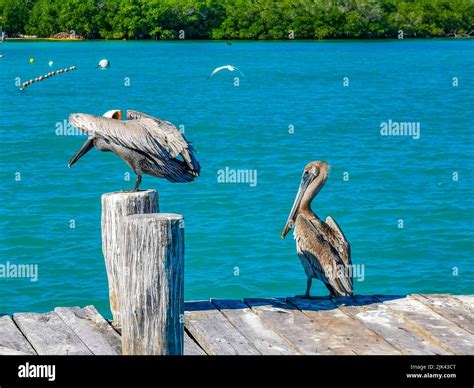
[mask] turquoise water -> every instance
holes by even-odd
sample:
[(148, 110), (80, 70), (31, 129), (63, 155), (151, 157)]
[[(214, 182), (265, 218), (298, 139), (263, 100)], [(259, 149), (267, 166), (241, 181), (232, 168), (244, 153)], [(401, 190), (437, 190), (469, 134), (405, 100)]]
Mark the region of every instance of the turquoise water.
[[(334, 216), (351, 242), (353, 263), (365, 265), (364, 280), (355, 282), (356, 293), (474, 293), (473, 132), (474, 42), (465, 40), (342, 42), (245, 42), (228, 45), (216, 42), (8, 42), (0, 46), (0, 80), (1, 110), (0, 263), (39, 264), (39, 280), (0, 278), (0, 312), (45, 311), (61, 305), (95, 305), (108, 316), (108, 292), (100, 239), (100, 194), (133, 187), (133, 181), (124, 181), (128, 166), (114, 155), (93, 150), (70, 170), (66, 164), (85, 139), (78, 136), (56, 136), (57, 123), (62, 123), (72, 111), (99, 114), (114, 108), (141, 110), (181, 126), (198, 151), (203, 173), (195, 183), (180, 185), (146, 176), (141, 187), (159, 189), (161, 211), (183, 213), (186, 221), (186, 299), (288, 296), (304, 292), (305, 277), (290, 234), (285, 241), (279, 238), (296, 192), (304, 165), (318, 158), (331, 164), (331, 175), (313, 205), (319, 217)], [(380, 124), (389, 121), (420, 123), (421, 137), (417, 140), (407, 136), (380, 136)], [(224, 168), (257, 170), (257, 185), (217, 183), (218, 171)], [(54, 69), (76, 65), (78, 70), (32, 85), (23, 93), (15, 85), (16, 76), (23, 81), (49, 72), (48, 60), (54, 60)], [(234, 87), (234, 73), (221, 73), (210, 80), (205, 79), (214, 67), (230, 64), (239, 67), (246, 76)], [(101, 58), (108, 58), (112, 65), (107, 71), (94, 68)], [(314, 284), (313, 294), (327, 294), (323, 285)], [(349, 86), (343, 86), (343, 78), (348, 76)], [(453, 86), (453, 77), (458, 77), (458, 86)]]

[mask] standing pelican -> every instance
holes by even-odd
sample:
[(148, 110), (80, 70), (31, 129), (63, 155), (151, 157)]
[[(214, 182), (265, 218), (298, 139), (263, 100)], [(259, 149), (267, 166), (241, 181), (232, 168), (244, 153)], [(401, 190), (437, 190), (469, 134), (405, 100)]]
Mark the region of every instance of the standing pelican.
[(328, 163), (321, 161), (313, 161), (305, 167), (297, 194), (281, 237), (284, 238), (292, 227), (295, 227), (294, 234), (298, 255), (307, 276), (307, 287), (303, 298), (310, 298), (310, 291), (313, 277), (323, 282), (333, 297), (353, 295), (352, 266), (349, 243), (333, 218), (328, 216), (325, 222), (319, 219), (311, 208), (311, 202), (321, 189), (326, 181), (329, 170)]
[(124, 160), (134, 171), (137, 175), (137, 181), (132, 191), (138, 191), (142, 178), (142, 174), (147, 174), (157, 177), (164, 178), (172, 182), (191, 182), (200, 174), (200, 165), (196, 158), (194, 149), (187, 141), (182, 133), (171, 123), (133, 110), (127, 110), (127, 121), (122, 121), (122, 113), (119, 109), (105, 112), (104, 117), (87, 114), (77, 113), (70, 115), (69, 120), (71, 124), (90, 136), (78, 152), (73, 156), (68, 165), (69, 168), (94, 147), (102, 151), (112, 151)]

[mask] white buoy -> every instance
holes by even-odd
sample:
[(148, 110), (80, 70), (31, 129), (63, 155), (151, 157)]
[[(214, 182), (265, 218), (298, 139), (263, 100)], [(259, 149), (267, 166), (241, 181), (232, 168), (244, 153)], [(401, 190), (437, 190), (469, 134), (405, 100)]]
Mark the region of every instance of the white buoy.
[(49, 61), (48, 64), (51, 68), (52, 67), (54, 63), (53, 61)]
[(102, 69), (108, 68), (110, 64), (108, 60), (107, 59), (103, 59), (99, 61), (98, 67)]

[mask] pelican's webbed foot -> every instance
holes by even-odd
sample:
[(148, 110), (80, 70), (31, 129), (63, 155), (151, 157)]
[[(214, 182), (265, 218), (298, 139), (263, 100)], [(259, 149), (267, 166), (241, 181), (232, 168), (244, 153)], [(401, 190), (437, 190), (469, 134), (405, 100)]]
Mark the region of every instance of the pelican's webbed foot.
[(295, 296), (296, 298), (305, 299), (324, 299), (324, 297), (316, 296), (312, 296), (310, 295), (310, 291), (312, 284), (312, 278), (307, 278), (307, 280), (306, 291), (304, 295), (299, 295)]
[(304, 295), (297, 295), (296, 298), (309, 299), (311, 299), (310, 292), (311, 287), (312, 283), (312, 278), (308, 277), (307, 280), (306, 290)]
[(141, 183), (142, 179), (142, 175), (138, 174), (137, 176), (137, 180), (134, 187), (130, 192), (135, 192), (139, 191), (139, 187)]

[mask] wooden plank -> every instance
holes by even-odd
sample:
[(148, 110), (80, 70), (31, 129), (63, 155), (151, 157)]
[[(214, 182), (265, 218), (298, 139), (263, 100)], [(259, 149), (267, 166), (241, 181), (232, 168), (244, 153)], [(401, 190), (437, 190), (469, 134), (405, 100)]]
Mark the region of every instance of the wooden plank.
[(92, 354), (91, 352), (80, 339), (62, 320), (55, 312), (45, 313), (46, 314), (28, 313), (18, 313), (13, 315), (13, 319), (27, 339), (39, 355), (88, 355)]
[(454, 295), (452, 296), (466, 304), (472, 309), (474, 309), (474, 295)]
[(245, 337), (208, 301), (185, 302), (185, 327), (191, 334), (208, 355), (256, 355), (260, 354), (256, 348)]
[(413, 298), (409, 297), (404, 299), (397, 299), (384, 302), (392, 311), (402, 316), (405, 321), (410, 325), (412, 330), (417, 332), (431, 340), (432, 342), (448, 351), (457, 354), (474, 354), (474, 336), (468, 332), (435, 312), (424, 304)]
[[(0, 317), (0, 354), (37, 354), (32, 347), (15, 324), (11, 318), (7, 315)], [(7, 353), (10, 351), (12, 353)]]
[(0, 356), (5, 355), (28, 355), (26, 356), (36, 355), (36, 353), (27, 353), (13, 349), (0, 346)]
[(416, 295), (415, 293), (412, 297), (425, 304), (437, 313), (452, 322), (474, 335), (474, 308), (472, 308), (466, 303), (461, 302), (460, 300), (449, 295), (436, 294), (426, 294)]
[(260, 354), (254, 346), (208, 301), (194, 301), (185, 303), (185, 324), (186, 328), (207, 354), (213, 355), (232, 354), (252, 354), (250, 355)]
[(434, 344), (423, 336), (416, 332), (412, 331), (411, 327), (398, 315), (392, 312), (387, 306), (383, 304), (375, 297), (354, 297), (354, 303), (344, 306), (338, 306), (343, 312), (354, 317), (364, 323), (364, 325), (381, 336), (389, 343), (400, 350), (405, 354), (423, 355), (448, 354), (453, 354)]
[(296, 308), (289, 305), (280, 299), (249, 298), (243, 300), (262, 320), (266, 326), (267, 326), (291, 343), (294, 348), (299, 352), (303, 354), (334, 354), (334, 352), (321, 344), (326, 334), (317, 331), (311, 319), (309, 318)]
[(320, 344), (336, 354), (382, 355), (393, 354), (401, 354), (400, 350), (386, 341), (377, 333), (369, 329), (360, 321), (342, 311), (329, 299), (312, 299), (290, 298), (287, 300), (299, 309), (312, 320), (318, 333), (323, 333)]
[(119, 335), (113, 328), (98, 312), (94, 306), (87, 306), (83, 308), (77, 307), (58, 307), (54, 310), (58, 315), (74, 332), (93, 354), (100, 355), (117, 355), (121, 354), (121, 339)]
[(206, 354), (202, 348), (191, 338), (187, 332), (185, 332), (184, 337), (184, 355), (206, 355)]
[(231, 323), (264, 355), (291, 355), (300, 354), (288, 341), (271, 329), (265, 326), (260, 317), (253, 312), (246, 304), (239, 300), (220, 300), (212, 299), (211, 303), (218, 308)]

